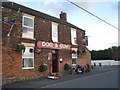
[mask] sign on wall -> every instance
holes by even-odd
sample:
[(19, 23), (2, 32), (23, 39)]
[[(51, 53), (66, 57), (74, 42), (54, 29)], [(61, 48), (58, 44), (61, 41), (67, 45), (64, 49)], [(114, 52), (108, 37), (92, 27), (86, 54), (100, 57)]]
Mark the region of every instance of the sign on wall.
[(88, 46), (88, 37), (86, 36), (82, 38), (82, 43), (84, 46)]
[(42, 48), (46, 48), (57, 49), (61, 49), (70, 50), (71, 49), (71, 45), (62, 44), (58, 43), (48, 42), (42, 41), (38, 41), (37, 46)]

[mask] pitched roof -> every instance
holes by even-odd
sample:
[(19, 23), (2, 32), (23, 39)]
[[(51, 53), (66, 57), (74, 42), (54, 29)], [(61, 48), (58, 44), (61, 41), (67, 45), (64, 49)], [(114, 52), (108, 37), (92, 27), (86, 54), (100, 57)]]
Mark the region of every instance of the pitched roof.
[[(64, 20), (59, 19), (55, 17), (48, 15), (39, 11), (32, 9), (28, 7), (26, 7), (22, 5), (15, 3), (13, 3), (12, 9), (16, 10), (17, 12), (20, 7), (20, 11), (34, 16), (40, 17), (45, 19), (50, 20), (54, 22), (62, 24), (68, 26), (72, 28), (78, 29), (83, 31), (85, 31), (80, 28)], [(2, 6), (7, 8), (11, 8), (11, 6), (12, 2), (2, 2)]]

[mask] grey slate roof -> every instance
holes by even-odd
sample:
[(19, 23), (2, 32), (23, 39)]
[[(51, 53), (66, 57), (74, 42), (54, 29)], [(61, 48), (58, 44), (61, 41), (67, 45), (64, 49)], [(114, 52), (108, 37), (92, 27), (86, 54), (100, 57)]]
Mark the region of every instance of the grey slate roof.
[[(48, 20), (62, 24), (68, 26), (72, 28), (78, 29), (83, 31), (85, 31), (80, 28), (68, 22), (57, 18), (46, 14), (36, 10), (30, 8), (16, 3), (13, 3), (12, 9), (16, 10), (17, 12), (20, 7), (20, 11), (31, 15), (43, 18)], [(11, 8), (11, 6), (12, 2), (2, 2), (2, 6), (7, 8)]]

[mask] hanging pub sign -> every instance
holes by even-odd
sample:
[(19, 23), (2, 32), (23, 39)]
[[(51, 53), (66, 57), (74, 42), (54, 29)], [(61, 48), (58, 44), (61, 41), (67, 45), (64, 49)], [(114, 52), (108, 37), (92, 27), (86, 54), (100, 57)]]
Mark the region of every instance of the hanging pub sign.
[(48, 42), (42, 41), (38, 41), (37, 46), (42, 48), (46, 48), (57, 49), (61, 49), (70, 50), (71, 49), (71, 45), (62, 44), (58, 43)]
[(82, 43), (84, 46), (88, 46), (88, 36), (84, 36), (86, 37), (82, 37)]

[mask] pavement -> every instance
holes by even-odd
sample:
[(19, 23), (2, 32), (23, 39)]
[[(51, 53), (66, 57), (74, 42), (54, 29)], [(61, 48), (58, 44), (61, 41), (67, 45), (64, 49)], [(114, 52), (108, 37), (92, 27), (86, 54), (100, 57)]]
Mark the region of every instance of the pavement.
[(57, 83), (66, 82), (64, 81), (74, 80), (80, 78), (82, 78), (95, 75), (100, 74), (107, 72), (114, 71), (114, 70), (118, 70), (118, 67), (116, 66), (100, 66), (102, 67), (98, 66), (97, 67), (96, 66), (92, 72), (90, 72), (82, 74), (76, 74), (72, 75), (70, 74), (66, 74), (59, 77), (61, 78), (57, 80), (53, 80), (45, 78), (38, 79), (28, 80), (18, 82), (10, 84), (5, 85), (1, 88), (42, 88), (48, 86), (53, 85)]

